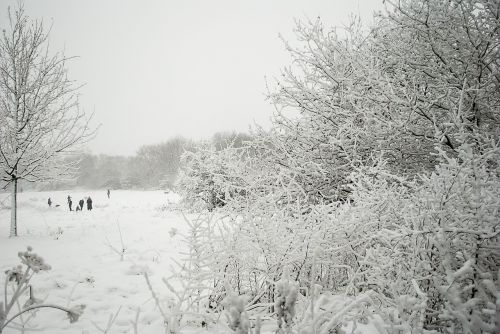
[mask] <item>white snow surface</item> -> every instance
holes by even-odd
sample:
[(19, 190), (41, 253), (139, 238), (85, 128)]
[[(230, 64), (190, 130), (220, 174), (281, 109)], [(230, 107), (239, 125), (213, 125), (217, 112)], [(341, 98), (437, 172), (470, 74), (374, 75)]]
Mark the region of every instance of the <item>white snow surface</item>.
[[(181, 233), (187, 229), (180, 214), (162, 209), (166, 204), (179, 200), (175, 194), (166, 194), (162, 191), (111, 191), (111, 198), (107, 199), (106, 190), (88, 191), (23, 192), (18, 194), (18, 238), (9, 238), (10, 209), (0, 209), (0, 279), (3, 291), (4, 272), (20, 263), (16, 253), (26, 250), (26, 246), (32, 246), (34, 252), (43, 257), (53, 269), (35, 275), (32, 281), (35, 296), (49, 303), (65, 306), (86, 305), (84, 313), (77, 323), (70, 324), (64, 312), (42, 308), (27, 326), (43, 333), (100, 333), (95, 325), (105, 328), (110, 315), (121, 309), (110, 333), (133, 333), (131, 321), (135, 318), (137, 307), (141, 309), (139, 321), (139, 333), (164, 333), (164, 328), (161, 317), (155, 306), (141, 272), (147, 270), (153, 285), (159, 295), (166, 298), (167, 291), (160, 278), (170, 276), (172, 260), (184, 246), (178, 233), (173, 236), (168, 232), (174, 227)], [(74, 209), (79, 199), (89, 196), (93, 199), (93, 211), (87, 211), (85, 203), (83, 211), (68, 211), (67, 195), (72, 196)], [(121, 250), (121, 245), (118, 224), (121, 230), (126, 251), (123, 262), (109, 245)], [(0, 200), (6, 205), (8, 194), (0, 194)], [(5, 329), (4, 334), (19, 333), (19, 330)], [(50, 196), (53, 202), (52, 207), (48, 207), (47, 201)]]

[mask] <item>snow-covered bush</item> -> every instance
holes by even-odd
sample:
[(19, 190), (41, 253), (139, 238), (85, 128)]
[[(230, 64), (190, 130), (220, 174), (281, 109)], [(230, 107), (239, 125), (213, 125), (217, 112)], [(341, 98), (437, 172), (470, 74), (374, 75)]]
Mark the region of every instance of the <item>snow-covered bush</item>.
[[(358, 167), (349, 177), (351, 194), (350, 201), (320, 204), (307, 204), (283, 201), (286, 188), (254, 199), (244, 207), (229, 203), (213, 222), (217, 237), (203, 241), (210, 245), (199, 248), (211, 261), (205, 263), (217, 280), (219, 289), (211, 290), (211, 305), (218, 305), (229, 290), (248, 297), (247, 309), (256, 314), (271, 309), (270, 304), (275, 303), (275, 314), (283, 326), (294, 316), (293, 312), (284, 313), (277, 310), (287, 310), (284, 286), (281, 282), (284, 278), (283, 266), (290, 268), (288, 275), (303, 289), (312, 291), (319, 284), (325, 293), (340, 293), (356, 298), (365, 295), (372, 309), (368, 312), (364, 303), (353, 305), (348, 312), (359, 312), (350, 319), (366, 318), (376, 313), (387, 323), (379, 328), (388, 331), (435, 330), (453, 332), (469, 332), (478, 326), (486, 331), (494, 329), (497, 308), (499, 261), (500, 255), (496, 246), (499, 240), (500, 174), (497, 164), (500, 158), (498, 142), (477, 138), (482, 143), (481, 150), (466, 142), (459, 148), (456, 156), (439, 149), (436, 158), (440, 162), (432, 173), (412, 179), (393, 174), (381, 158), (369, 166)], [(336, 327), (343, 322), (336, 318)], [(322, 325), (329, 319), (324, 315)], [(326, 313), (331, 317), (335, 317), (335, 313)]]
[(353, 199), (356, 204), (349, 207), (339, 218), (337, 223), (345, 225), (344, 230), (356, 231), (348, 239), (332, 242), (334, 252), (341, 248), (352, 248), (357, 258), (357, 263), (347, 285), (347, 291), (354, 294), (367, 289), (374, 289), (386, 304), (397, 303), (397, 319), (387, 315), (388, 321), (398, 323), (407, 330), (414, 328), (455, 332), (472, 332), (475, 327), (489, 332), (494, 328), (500, 264), (500, 254), (496, 245), (499, 241), (498, 225), (500, 202), (500, 174), (498, 168), (492, 170), (491, 165), (500, 159), (498, 143), (492, 143), (491, 147), (483, 147), (481, 154), (475, 153), (471, 145), (465, 144), (459, 148), (458, 157), (451, 158), (442, 150), (440, 156), (443, 161), (432, 174), (422, 176), (420, 180), (410, 182), (392, 175), (377, 167), (360, 171), (353, 176)]
[(245, 159), (244, 155), (246, 151), (242, 149), (230, 147), (221, 151), (216, 151), (215, 147), (205, 145), (199, 147), (193, 152), (186, 152), (182, 155), (181, 160), (182, 166), (177, 188), (187, 204), (191, 206), (203, 201), (209, 211), (225, 205), (232, 197), (244, 195), (244, 190), (239, 172)]

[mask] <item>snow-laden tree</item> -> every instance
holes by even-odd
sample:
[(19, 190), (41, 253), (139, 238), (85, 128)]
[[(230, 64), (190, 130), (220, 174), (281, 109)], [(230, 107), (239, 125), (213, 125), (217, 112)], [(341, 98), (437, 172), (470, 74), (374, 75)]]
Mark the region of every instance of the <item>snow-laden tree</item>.
[[(489, 138), (498, 138), (500, 134), (500, 71), (500, 22), (500, 3), (496, 1), (450, 1), (427, 0), (423, 1), (388, 1), (391, 10), (385, 16), (381, 16), (379, 24), (373, 31), (375, 38), (373, 51), (378, 60), (378, 65), (384, 75), (380, 81), (385, 83), (386, 88), (375, 89), (380, 104), (390, 110), (385, 120), (394, 124), (398, 132), (405, 136), (416, 138), (433, 147), (438, 145), (452, 154), (458, 154), (457, 148), (465, 142), (475, 142), (475, 148), (481, 151), (480, 137)], [(411, 152), (400, 157), (407, 158)]]
[(389, 1), (387, 14), (379, 16), (374, 27), (368, 33), (355, 21), (348, 27), (327, 29), (319, 21), (306, 23), (298, 22), (296, 32), (300, 45), (285, 44), (293, 60), (293, 65), (284, 69), (270, 95), (271, 101), (276, 104), (273, 133), (264, 143), (276, 163), (301, 176), (300, 182), (309, 195), (321, 199), (342, 198), (342, 187), (351, 168), (370, 161), (372, 154), (383, 153), (393, 171), (402, 174), (411, 175), (432, 169), (436, 162), (433, 154), (436, 144), (451, 152), (461, 145), (460, 137), (455, 136), (464, 131), (472, 135), (479, 132), (498, 138), (500, 128), (499, 23), (499, 5), (497, 1), (447, 1), (431, 0), (419, 1), (406, 0), (393, 3)]
[(11, 222), (10, 236), (17, 236), (17, 184), (20, 179), (31, 182), (52, 180), (72, 171), (74, 164), (58, 158), (88, 140), (93, 133), (88, 126), (88, 119), (79, 107), (77, 92), (78, 87), (67, 76), (66, 63), (68, 59), (61, 53), (50, 54), (48, 46), (48, 33), (42, 22), (30, 19), (26, 14), (22, 4), (16, 10), (8, 10), (8, 25), (3, 29), (0, 41), (0, 146), (1, 177), (5, 188), (10, 186), (12, 191)]

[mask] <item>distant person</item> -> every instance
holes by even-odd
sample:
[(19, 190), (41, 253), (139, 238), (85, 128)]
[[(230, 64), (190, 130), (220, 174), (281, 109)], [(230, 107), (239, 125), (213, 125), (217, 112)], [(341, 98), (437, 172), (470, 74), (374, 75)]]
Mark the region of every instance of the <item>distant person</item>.
[(50, 196), (48, 199), (48, 203), (47, 201), (49, 207), (51, 207), (52, 202)]
[(76, 211), (81, 211), (81, 209), (79, 205), (77, 205), (76, 208), (75, 212)]
[(110, 189), (107, 190), (107, 196), (109, 200), (110, 197)]
[(72, 211), (73, 211), (72, 208), (72, 200), (70, 196), (68, 195), (67, 199), (68, 201), (69, 210)]
[(87, 210), (92, 210), (92, 200), (90, 196), (87, 198)]
[(83, 209), (84, 203), (85, 203), (84, 199), (81, 199), (79, 202), (80, 211), (84, 210)]

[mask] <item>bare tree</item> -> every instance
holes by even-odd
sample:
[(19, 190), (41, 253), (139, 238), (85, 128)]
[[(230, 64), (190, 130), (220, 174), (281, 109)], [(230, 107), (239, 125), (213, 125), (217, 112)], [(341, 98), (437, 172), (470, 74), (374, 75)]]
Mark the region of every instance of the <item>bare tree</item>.
[(95, 133), (88, 126), (89, 119), (79, 107), (77, 91), (79, 87), (67, 77), (66, 63), (68, 59), (61, 52), (49, 55), (48, 32), (41, 21), (30, 19), (26, 14), (22, 4), (13, 11), (8, 9), (8, 28), (3, 30), (0, 42), (0, 163), (3, 188), (11, 187), (12, 199), (10, 237), (17, 236), (17, 202), (18, 180), (25, 180), (29, 182), (49, 181), (64, 175), (70, 175), (75, 166), (75, 162), (60, 161), (61, 154), (73, 152), (79, 145), (87, 141)]

